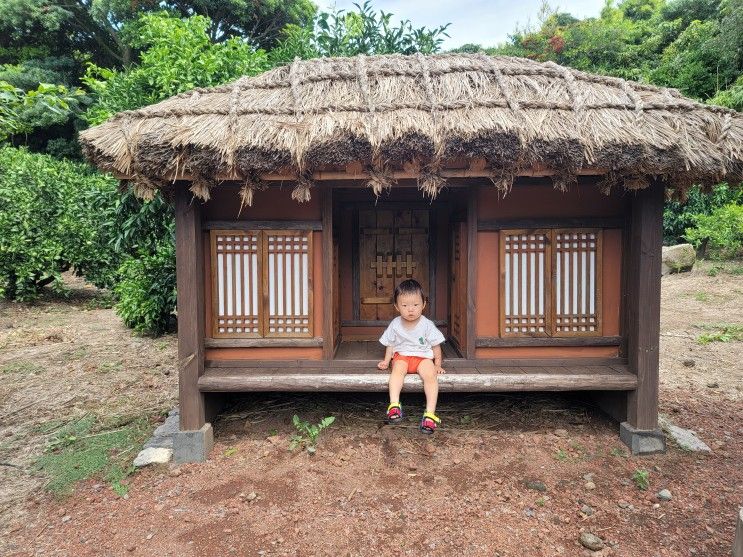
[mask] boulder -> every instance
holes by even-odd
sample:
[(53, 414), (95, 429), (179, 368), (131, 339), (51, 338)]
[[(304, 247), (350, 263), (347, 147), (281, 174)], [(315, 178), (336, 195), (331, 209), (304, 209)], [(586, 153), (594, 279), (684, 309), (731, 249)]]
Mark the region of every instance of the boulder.
[(142, 450), (135, 459), (133, 463), (134, 467), (141, 467), (153, 464), (162, 464), (167, 463), (172, 459), (173, 450), (166, 448), (158, 448), (150, 447)]
[(674, 273), (686, 272), (691, 270), (696, 260), (696, 252), (691, 244), (679, 244), (674, 246), (664, 246), (662, 249), (662, 275), (666, 275)]

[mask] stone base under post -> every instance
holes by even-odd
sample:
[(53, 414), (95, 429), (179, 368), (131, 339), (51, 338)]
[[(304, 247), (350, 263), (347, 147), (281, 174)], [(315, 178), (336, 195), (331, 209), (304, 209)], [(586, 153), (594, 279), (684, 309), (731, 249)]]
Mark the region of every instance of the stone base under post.
[(650, 430), (640, 430), (633, 427), (627, 422), (620, 423), (620, 440), (630, 448), (633, 455), (646, 455), (658, 453), (662, 453), (666, 451), (666, 441), (665, 436), (660, 429)]
[(737, 521), (736, 534), (734, 543), (733, 548), (733, 557), (743, 557), (743, 508), (739, 510)]
[(189, 430), (176, 432), (173, 439), (173, 448), (174, 452), (173, 459), (176, 464), (180, 464), (192, 462), (202, 462), (206, 461), (214, 443), (212, 423), (207, 423), (198, 430)]

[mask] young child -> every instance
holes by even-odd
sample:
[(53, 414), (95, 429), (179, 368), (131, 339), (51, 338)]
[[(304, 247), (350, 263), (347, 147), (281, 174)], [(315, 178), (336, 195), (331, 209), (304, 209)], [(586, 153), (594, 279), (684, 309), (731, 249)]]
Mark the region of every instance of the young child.
[(427, 434), (433, 434), (441, 420), (435, 414), (438, 392), (438, 374), (443, 374), (441, 345), (446, 339), (431, 320), (422, 315), (426, 302), (421, 285), (412, 278), (400, 283), (394, 291), (394, 307), (400, 315), (392, 320), (380, 339), (380, 343), (387, 347), (384, 359), (378, 363), (379, 370), (387, 370), (392, 362), (389, 383), (390, 403), (387, 410), (387, 421), (391, 424), (397, 424), (405, 417), (399, 399), (406, 373), (418, 373), (423, 382), (426, 399), (426, 409), (420, 424), (420, 431)]

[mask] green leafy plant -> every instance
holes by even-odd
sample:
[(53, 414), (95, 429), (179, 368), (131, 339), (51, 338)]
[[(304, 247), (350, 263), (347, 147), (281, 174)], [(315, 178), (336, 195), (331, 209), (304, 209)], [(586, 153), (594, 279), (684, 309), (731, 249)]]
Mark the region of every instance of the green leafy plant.
[(633, 475), (632, 479), (635, 483), (638, 489), (644, 491), (648, 489), (649, 485), (649, 471), (642, 469), (636, 469)]
[(710, 257), (716, 259), (725, 259), (739, 255), (743, 246), (743, 206), (735, 203), (730, 203), (716, 209), (709, 215), (696, 215), (695, 220), (695, 226), (686, 230), (686, 239), (697, 247), (703, 247)]
[(720, 324), (712, 325), (704, 324), (696, 327), (709, 331), (700, 335), (697, 339), (697, 343), (704, 345), (714, 342), (722, 342), (739, 341), (743, 340), (743, 325), (737, 324)]
[(292, 436), (289, 449), (292, 450), (299, 446), (303, 446), (310, 454), (314, 454), (318, 437), (322, 431), (330, 426), (335, 420), (335, 416), (324, 417), (318, 424), (313, 425), (306, 421), (301, 420), (297, 415), (294, 415), (292, 422), (298, 433)]

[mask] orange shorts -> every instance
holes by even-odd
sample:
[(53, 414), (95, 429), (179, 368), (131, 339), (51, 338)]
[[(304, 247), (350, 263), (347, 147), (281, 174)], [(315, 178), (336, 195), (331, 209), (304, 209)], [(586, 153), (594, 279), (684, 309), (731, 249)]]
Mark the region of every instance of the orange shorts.
[(392, 362), (398, 360), (407, 362), (408, 366), (407, 373), (416, 373), (420, 363), (428, 358), (400, 355), (399, 353), (395, 352), (393, 356)]

